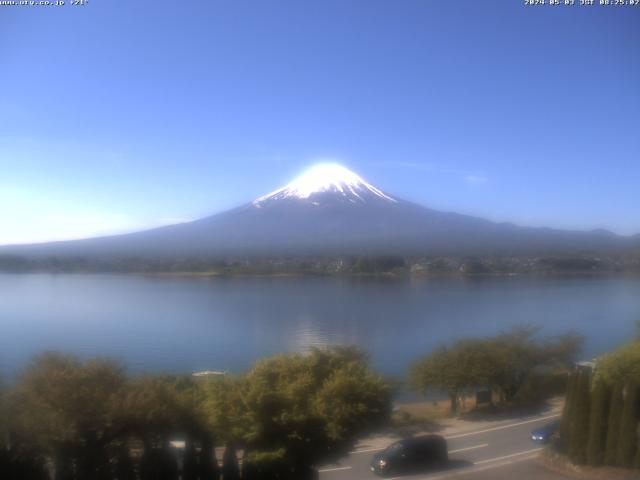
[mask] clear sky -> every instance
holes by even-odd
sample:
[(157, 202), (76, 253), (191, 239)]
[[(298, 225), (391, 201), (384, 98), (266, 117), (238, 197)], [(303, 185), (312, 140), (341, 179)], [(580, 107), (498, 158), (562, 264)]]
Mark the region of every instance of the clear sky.
[(202, 0), (196, 1), (90, 0), (87, 6), (69, 6), (60, 7), (0, 6), (0, 244), (74, 238), (132, 230), (204, 216), (247, 202), (284, 184), (320, 158), (341, 162), (384, 191), (433, 207), (523, 224), (585, 229), (601, 227), (625, 234), (640, 233), (640, 6), (526, 7), (524, 1), (336, 0)]

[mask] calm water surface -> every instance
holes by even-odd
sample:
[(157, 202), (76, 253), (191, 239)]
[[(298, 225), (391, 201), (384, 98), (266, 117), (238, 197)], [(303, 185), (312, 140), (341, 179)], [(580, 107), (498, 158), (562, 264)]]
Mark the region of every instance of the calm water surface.
[(0, 372), (11, 376), (34, 354), (48, 348), (72, 352), (83, 357), (105, 355), (121, 359), (134, 371), (191, 371), (208, 369), (243, 371), (258, 357), (279, 352), (302, 351), (314, 345), (357, 344), (370, 353), (373, 365), (386, 374), (403, 375), (411, 361), (445, 341), (456, 337), (492, 334), (518, 324), (536, 324), (546, 336), (574, 329), (587, 336), (585, 359), (627, 341), (634, 333), (634, 322), (640, 318), (640, 278), (551, 278), (415, 279), (389, 281), (342, 278), (250, 278), (214, 279), (101, 275), (0, 275)]

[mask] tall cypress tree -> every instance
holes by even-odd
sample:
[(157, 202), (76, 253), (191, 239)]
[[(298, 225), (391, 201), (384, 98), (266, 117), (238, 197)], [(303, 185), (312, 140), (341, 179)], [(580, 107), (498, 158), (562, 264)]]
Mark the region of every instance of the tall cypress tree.
[(603, 464), (606, 439), (609, 402), (611, 398), (611, 388), (603, 381), (597, 381), (592, 390), (591, 395), (591, 403), (589, 423), (589, 437), (587, 447), (587, 463), (594, 465), (599, 465)]
[(561, 420), (560, 429), (561, 446), (566, 449), (570, 439), (570, 433), (572, 421), (572, 417), (574, 412), (573, 403), (575, 396), (575, 391), (577, 372), (572, 372), (569, 376), (567, 383), (567, 391), (565, 399), (565, 403)]
[(638, 385), (634, 382), (629, 382), (624, 389), (624, 401), (622, 410), (617, 452), (617, 463), (622, 466), (629, 467), (633, 466), (637, 443), (638, 407)]
[(574, 464), (582, 464), (586, 463), (586, 455), (589, 427), (590, 381), (590, 372), (585, 369), (581, 369), (577, 376), (572, 406), (573, 412), (569, 429), (569, 456)]
[(619, 382), (614, 385), (609, 406), (609, 413), (607, 429), (606, 447), (605, 452), (604, 463), (608, 465), (613, 465), (617, 464), (618, 456), (617, 452), (620, 428), (622, 418), (623, 398), (623, 385)]

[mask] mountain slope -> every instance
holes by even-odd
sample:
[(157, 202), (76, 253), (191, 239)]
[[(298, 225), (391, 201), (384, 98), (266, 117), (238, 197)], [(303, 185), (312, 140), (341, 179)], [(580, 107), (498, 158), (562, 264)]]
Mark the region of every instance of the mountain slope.
[(113, 258), (118, 257), (168, 257), (181, 258), (199, 256), (218, 257), (243, 256), (396, 254), (403, 255), (474, 255), (488, 254), (509, 255), (601, 254), (621, 251), (640, 243), (637, 238), (621, 237), (605, 231), (578, 232), (526, 227), (496, 223), (474, 217), (437, 211), (398, 199), (371, 185), (352, 172), (338, 165), (324, 164), (313, 168), (286, 186), (238, 208), (192, 222), (130, 234), (92, 239), (0, 248), (0, 253), (9, 253), (32, 257), (61, 256)]

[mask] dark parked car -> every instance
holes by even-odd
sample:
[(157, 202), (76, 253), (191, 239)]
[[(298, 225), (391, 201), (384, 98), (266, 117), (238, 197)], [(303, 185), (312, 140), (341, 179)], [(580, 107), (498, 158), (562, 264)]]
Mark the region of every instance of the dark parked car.
[(375, 455), (371, 463), (371, 470), (377, 474), (383, 476), (417, 472), (430, 467), (442, 467), (448, 462), (448, 452), (446, 440), (442, 436), (436, 435), (426, 435), (401, 440), (390, 445), (383, 451)]
[(536, 429), (532, 431), (530, 436), (531, 440), (537, 443), (545, 444), (549, 442), (552, 436), (559, 430), (560, 424), (560, 420), (556, 420)]

